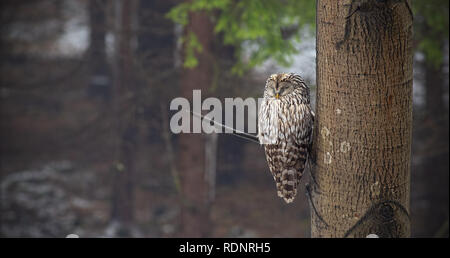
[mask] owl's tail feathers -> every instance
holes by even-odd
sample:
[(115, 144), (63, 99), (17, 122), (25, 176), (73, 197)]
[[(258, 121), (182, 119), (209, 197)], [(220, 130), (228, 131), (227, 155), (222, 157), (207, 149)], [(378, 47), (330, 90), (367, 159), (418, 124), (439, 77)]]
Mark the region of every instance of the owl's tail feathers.
[(284, 199), (286, 203), (290, 203), (294, 200), (297, 193), (297, 188), (299, 181), (297, 174), (297, 171), (293, 169), (289, 170), (285, 169), (287, 170), (282, 171), (280, 176), (277, 178), (275, 178), (277, 187), (277, 192), (278, 196)]

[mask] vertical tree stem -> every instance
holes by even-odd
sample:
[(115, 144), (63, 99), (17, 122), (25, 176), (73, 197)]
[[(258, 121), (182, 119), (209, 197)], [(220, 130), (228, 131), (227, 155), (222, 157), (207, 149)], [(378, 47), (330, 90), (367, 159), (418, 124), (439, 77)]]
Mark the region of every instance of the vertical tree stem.
[(409, 208), (410, 192), (410, 166), (412, 127), (412, 17), (406, 1), (349, 1), (317, 0), (317, 81), (318, 85), (315, 132), (313, 154), (315, 158), (314, 175), (317, 183), (311, 186), (311, 199), (316, 209), (311, 209), (312, 223), (312, 237), (364, 237), (370, 234), (376, 234), (381, 237), (408, 237), (410, 233)]

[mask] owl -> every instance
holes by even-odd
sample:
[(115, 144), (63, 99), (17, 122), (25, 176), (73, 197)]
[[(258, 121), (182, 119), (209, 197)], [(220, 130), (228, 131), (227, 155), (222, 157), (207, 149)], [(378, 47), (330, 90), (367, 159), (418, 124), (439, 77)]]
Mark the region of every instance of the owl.
[(313, 126), (315, 116), (310, 105), (310, 99), (309, 88), (300, 76), (292, 73), (282, 73), (270, 75), (266, 82), (263, 99), (259, 112), (258, 121), (258, 140), (264, 147), (266, 157), (270, 171), (275, 181), (278, 196), (282, 198), (288, 203), (293, 201), (297, 193), (297, 189), (311, 151)]

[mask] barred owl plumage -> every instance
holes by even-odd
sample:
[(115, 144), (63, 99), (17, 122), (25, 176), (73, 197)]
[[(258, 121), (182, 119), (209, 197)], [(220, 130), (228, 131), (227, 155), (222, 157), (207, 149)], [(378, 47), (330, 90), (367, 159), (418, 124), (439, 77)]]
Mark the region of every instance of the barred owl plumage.
[(314, 120), (314, 114), (310, 105), (310, 101), (309, 88), (300, 76), (292, 73), (282, 73), (271, 75), (266, 82), (263, 100), (259, 112), (258, 131), (258, 136), (260, 143), (264, 145), (266, 157), (270, 171), (273, 176), (276, 183), (278, 196), (281, 197), (288, 203), (293, 201), (297, 193), (297, 187), (305, 169), (306, 163), (310, 155), (312, 140), (312, 131)]

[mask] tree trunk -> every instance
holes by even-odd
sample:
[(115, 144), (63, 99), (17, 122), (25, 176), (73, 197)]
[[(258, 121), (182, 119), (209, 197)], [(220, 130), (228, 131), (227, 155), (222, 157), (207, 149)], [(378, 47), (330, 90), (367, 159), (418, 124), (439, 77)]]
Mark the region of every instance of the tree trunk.
[(208, 204), (210, 205), (214, 202), (216, 191), (216, 183), (217, 161), (217, 154), (218, 138), (218, 134), (213, 133), (205, 136), (205, 179), (207, 183), (208, 191)]
[[(413, 174), (413, 187), (415, 190), (414, 203), (411, 208), (413, 212), (413, 225), (412, 235), (419, 237), (443, 237), (448, 236), (448, 221), (449, 213), (448, 209), (449, 197), (449, 161), (448, 157), (449, 151), (449, 147), (448, 110), (444, 104), (445, 82), (444, 64), (437, 66), (428, 60), (420, 64), (423, 66), (425, 75), (426, 99), (425, 117), (421, 121), (417, 122), (415, 143), (418, 154), (422, 162), (417, 167)], [(445, 52), (444, 46), (442, 46), (443, 54)]]
[(113, 99), (113, 114), (112, 121), (114, 121), (116, 126), (114, 139), (116, 142), (114, 157), (115, 157), (113, 169), (114, 177), (112, 197), (112, 221), (118, 223), (118, 236), (126, 237), (133, 235), (130, 230), (134, 217), (134, 199), (133, 190), (134, 186), (135, 162), (137, 147), (136, 100), (137, 96), (133, 81), (132, 71), (133, 61), (133, 52), (131, 44), (133, 35), (132, 32), (132, 15), (136, 2), (123, 0), (116, 2), (117, 13), (116, 50), (117, 48), (115, 63), (115, 83)]
[(407, 1), (349, 1), (317, 0), (317, 80), (318, 84), (316, 118), (313, 154), (315, 165), (312, 173), (314, 178), (311, 190), (311, 201), (312, 237), (365, 237), (370, 234), (375, 234), (381, 237), (410, 237), (409, 203), (410, 199), (410, 165), (412, 129), (412, 14)]
[[(169, 12), (176, 4), (176, 0), (147, 0), (140, 2), (138, 13), (139, 21), (138, 50), (140, 63), (144, 68), (146, 72), (150, 73), (149, 77), (163, 77), (158, 82), (166, 80), (173, 75), (175, 46), (174, 23), (165, 17), (165, 14)], [(158, 70), (158, 74), (151, 73)], [(156, 87), (159, 85), (155, 85), (155, 88), (165, 88), (163, 87)]]
[[(199, 133), (193, 133), (191, 134), (180, 134), (179, 139), (179, 161), (178, 165), (181, 178), (181, 185), (183, 198), (182, 217), (182, 228), (181, 232), (182, 236), (191, 237), (202, 237), (207, 236), (209, 232), (209, 228), (208, 183), (205, 179), (205, 136)], [(193, 89), (202, 89), (202, 98), (207, 94), (207, 90), (212, 84), (212, 80), (213, 70), (211, 65), (213, 60), (212, 50), (213, 30), (213, 25), (208, 15), (204, 12), (198, 12), (189, 14), (189, 22), (185, 29), (184, 34), (186, 37), (190, 32), (195, 33), (204, 50), (197, 54), (198, 64), (195, 68), (189, 69), (187, 68), (182, 71), (181, 80), (181, 86), (182, 96), (188, 99), (192, 103)]]
[(111, 93), (111, 89), (110, 85), (111, 83), (108, 66), (106, 55), (106, 7), (107, 3), (106, 0), (93, 0), (89, 2), (89, 9), (90, 37), (89, 54), (90, 71), (89, 94), (93, 96), (99, 96), (105, 99), (109, 99)]
[[(423, 179), (426, 186), (426, 194), (429, 204), (425, 217), (427, 234), (425, 236), (441, 237), (448, 236), (448, 229), (449, 211), (448, 207), (449, 199), (449, 138), (448, 110), (445, 106), (444, 101), (445, 74), (444, 73), (443, 64), (437, 67), (428, 63), (425, 70), (426, 90), (426, 111), (424, 139), (425, 150), (424, 155)], [(444, 54), (444, 46), (442, 50)]]

